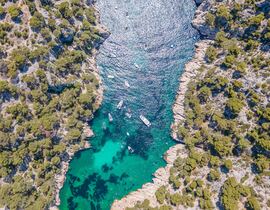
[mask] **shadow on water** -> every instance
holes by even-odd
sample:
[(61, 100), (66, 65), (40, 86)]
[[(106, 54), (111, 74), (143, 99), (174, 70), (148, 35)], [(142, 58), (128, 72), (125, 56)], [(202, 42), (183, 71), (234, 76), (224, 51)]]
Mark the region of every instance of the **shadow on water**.
[[(103, 102), (102, 106), (91, 123), (95, 136), (90, 140), (92, 148), (76, 153), (71, 162), (65, 183), (60, 193), (61, 203), (60, 210), (75, 209), (107, 210), (115, 199), (119, 199), (126, 195), (130, 192), (139, 188), (145, 183), (151, 181), (153, 172), (166, 164), (161, 156), (168, 148), (174, 144), (170, 136), (170, 127), (173, 117), (171, 109), (178, 86), (178, 80), (184, 65), (193, 55), (193, 49), (197, 34), (191, 26), (191, 22), (195, 9), (194, 1), (187, 0), (172, 0), (168, 1), (162, 0), (97, 0), (97, 5), (101, 14), (101, 21), (111, 31), (111, 35), (101, 47), (97, 60), (105, 89)], [(145, 126), (139, 118), (140, 114), (145, 115), (152, 123), (151, 127)], [(120, 100), (124, 101), (121, 111), (116, 107)], [(108, 112), (113, 118), (113, 122), (108, 121)], [(125, 86), (126, 81), (131, 87)]]

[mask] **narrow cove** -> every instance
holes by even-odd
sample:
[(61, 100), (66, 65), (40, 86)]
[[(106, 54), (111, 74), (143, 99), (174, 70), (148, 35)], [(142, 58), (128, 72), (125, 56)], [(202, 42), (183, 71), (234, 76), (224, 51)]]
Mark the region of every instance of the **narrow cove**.
[[(170, 1), (158, 0), (127, 0), (123, 1), (115, 0), (97, 0), (97, 6), (101, 15), (101, 21), (112, 33), (102, 46), (97, 61), (105, 89), (102, 107), (96, 114), (91, 124), (95, 137), (90, 139), (92, 148), (77, 153), (71, 161), (65, 184), (60, 193), (61, 203), (60, 209), (64, 210), (69, 209), (109, 209), (114, 199), (118, 199), (139, 188), (145, 183), (151, 181), (152, 175), (158, 168), (165, 165), (162, 156), (167, 149), (174, 144), (170, 136), (170, 125), (173, 119), (171, 108), (174, 101), (179, 81), (178, 80), (184, 65), (193, 55), (194, 44), (198, 33), (192, 28), (191, 23), (195, 9), (195, 2), (188, 0), (174, 0)], [(146, 127), (139, 118), (140, 113), (146, 116), (152, 123), (150, 128)], [(116, 107), (120, 100), (125, 101), (121, 110)], [(109, 122), (108, 113), (112, 114), (113, 122)], [(129, 110), (131, 114), (131, 119), (125, 115)], [(125, 84), (125, 80), (131, 85), (128, 89)]]

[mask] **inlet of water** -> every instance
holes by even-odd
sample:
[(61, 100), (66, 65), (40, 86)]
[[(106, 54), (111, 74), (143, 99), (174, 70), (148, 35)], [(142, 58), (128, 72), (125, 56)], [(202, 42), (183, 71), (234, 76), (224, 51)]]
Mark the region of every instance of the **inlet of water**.
[[(60, 193), (61, 203), (60, 210), (73, 209), (98, 209), (108, 210), (114, 199), (119, 199), (126, 195), (130, 192), (139, 188), (145, 183), (151, 181), (153, 172), (160, 167), (166, 165), (161, 156), (174, 143), (170, 137), (170, 125), (173, 119), (172, 110), (171, 110), (179, 83), (178, 79), (183, 69), (184, 64), (192, 57), (195, 44), (198, 34), (191, 26), (191, 22), (195, 9), (194, 1), (187, 0), (97, 0), (97, 5), (101, 14), (101, 22), (110, 30), (111, 35), (102, 46), (97, 61), (105, 88), (104, 99), (101, 109), (97, 113), (91, 125), (96, 136), (90, 140), (92, 148), (77, 153), (71, 162), (66, 181)], [(140, 113), (146, 116), (152, 123), (151, 127), (145, 126), (139, 118)], [(124, 101), (121, 111), (116, 107), (120, 100)], [(109, 123), (108, 112), (112, 115), (113, 121)], [(125, 86), (126, 80), (131, 87)], [(127, 116), (126, 112), (132, 115)]]

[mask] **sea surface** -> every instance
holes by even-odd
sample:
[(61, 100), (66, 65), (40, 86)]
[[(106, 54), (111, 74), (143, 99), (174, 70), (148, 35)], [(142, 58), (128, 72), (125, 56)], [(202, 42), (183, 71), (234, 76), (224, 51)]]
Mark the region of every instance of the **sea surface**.
[[(194, 50), (194, 45), (198, 38), (197, 32), (192, 28), (191, 23), (195, 10), (194, 1), (190, 0), (97, 0), (97, 6), (101, 15), (101, 21), (111, 32), (110, 36), (101, 47), (97, 60), (98, 65), (102, 78), (105, 90), (103, 103), (91, 124), (96, 137), (90, 139), (92, 148), (76, 153), (70, 164), (65, 183), (60, 193), (61, 203), (60, 210), (75, 209), (108, 210), (115, 199), (120, 199), (130, 192), (139, 188), (145, 183), (151, 181), (153, 173), (160, 167), (165, 166), (163, 155), (166, 150), (175, 143), (170, 136), (170, 126), (173, 120), (172, 107), (179, 84), (179, 79), (185, 63), (192, 57)], [(143, 124), (139, 117), (142, 113), (152, 124), (149, 128)], [(117, 104), (123, 99), (123, 105), (121, 109), (117, 109)], [(113, 121), (109, 123), (108, 114), (112, 115)], [(129, 87), (125, 86), (125, 80)]]

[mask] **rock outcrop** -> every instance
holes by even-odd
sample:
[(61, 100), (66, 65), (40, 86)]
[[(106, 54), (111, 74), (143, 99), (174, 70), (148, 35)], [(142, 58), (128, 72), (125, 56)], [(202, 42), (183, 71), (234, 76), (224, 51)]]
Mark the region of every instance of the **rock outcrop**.
[[(206, 50), (211, 42), (212, 41), (204, 39), (195, 44), (195, 51), (192, 60), (185, 64), (184, 71), (179, 80), (180, 85), (177, 94), (175, 102), (173, 106), (174, 122), (171, 126), (172, 132), (172, 137), (177, 141), (181, 141), (177, 136), (177, 131), (179, 123), (185, 119), (184, 106), (185, 94), (188, 88), (188, 85), (191, 80), (196, 77), (197, 71), (204, 62), (205, 54)], [(195, 1), (196, 3), (200, 2), (195, 14), (192, 24), (195, 29), (197, 29), (201, 36), (206, 37), (211, 37), (217, 32), (209, 28), (205, 23), (204, 17), (210, 6), (209, 0), (203, 1)]]
[(197, 9), (195, 13), (195, 16), (192, 22), (192, 26), (196, 29), (197, 29), (202, 38), (206, 38), (213, 39), (218, 30), (214, 28), (209, 27), (209, 26), (205, 21), (205, 16), (207, 13), (211, 8), (211, 1), (213, 0), (202, 0)]
[(180, 141), (181, 141), (177, 136), (177, 127), (181, 121), (183, 121), (185, 117), (184, 108), (185, 93), (187, 92), (189, 82), (196, 76), (196, 73), (199, 68), (204, 61), (205, 53), (210, 41), (206, 40), (202, 40), (195, 44), (195, 53), (193, 59), (185, 65), (184, 72), (181, 76), (179, 80), (180, 82), (179, 91), (178, 89), (177, 96), (175, 102), (173, 106), (174, 120), (174, 122), (171, 127), (172, 131), (172, 136), (175, 140)]

